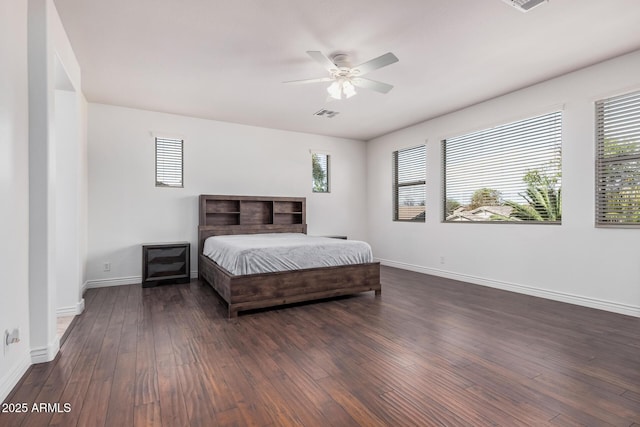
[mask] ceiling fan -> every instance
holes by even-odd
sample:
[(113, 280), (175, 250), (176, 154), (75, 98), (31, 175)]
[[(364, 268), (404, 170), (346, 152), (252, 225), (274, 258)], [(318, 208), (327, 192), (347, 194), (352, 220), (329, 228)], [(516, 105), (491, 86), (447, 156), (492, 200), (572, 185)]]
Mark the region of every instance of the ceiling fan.
[(356, 94), (355, 87), (365, 88), (385, 94), (389, 92), (393, 87), (392, 85), (361, 77), (370, 72), (394, 63), (399, 61), (394, 54), (390, 52), (368, 61), (354, 67), (350, 66), (348, 55), (344, 54), (334, 54), (331, 59), (319, 51), (307, 51), (306, 53), (313, 59), (325, 68), (329, 73), (329, 77), (289, 81), (283, 82), (289, 84), (302, 84), (324, 82), (332, 82), (330, 86), (327, 88), (330, 98), (337, 99), (344, 99), (349, 98)]

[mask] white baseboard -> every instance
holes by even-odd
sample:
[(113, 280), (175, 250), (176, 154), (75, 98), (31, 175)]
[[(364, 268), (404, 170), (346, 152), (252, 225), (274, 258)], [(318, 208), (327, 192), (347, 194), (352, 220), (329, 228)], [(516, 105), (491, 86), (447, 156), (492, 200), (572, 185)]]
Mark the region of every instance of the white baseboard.
[(130, 276), (128, 277), (113, 278), (107, 279), (102, 279), (88, 280), (86, 283), (86, 289), (87, 289), (116, 286), (126, 285), (139, 284), (143, 281), (141, 276)]
[(64, 307), (60, 307), (56, 309), (56, 316), (59, 317), (77, 315), (81, 314), (84, 310), (84, 299), (80, 299), (82, 300), (73, 306)]
[(56, 336), (54, 340), (46, 347), (32, 348), (30, 353), (31, 357), (31, 363), (35, 364), (38, 363), (45, 363), (51, 361), (55, 358), (59, 351), (60, 347), (60, 342), (58, 337)]
[(4, 401), (15, 386), (23, 376), (31, 365), (31, 360), (30, 355), (26, 350), (24, 354), (17, 363), (4, 374), (0, 379), (0, 402)]
[[(96, 288), (116, 286), (136, 284), (142, 284), (142, 276), (129, 276), (127, 277), (114, 278), (106, 279), (102, 279), (88, 280), (83, 287), (82, 294), (87, 289)], [(194, 270), (190, 272), (190, 278), (194, 279), (198, 277), (198, 270)]]
[(636, 317), (640, 317), (640, 306), (636, 306), (565, 293), (528, 286), (494, 280), (463, 274), (456, 273), (444, 270), (431, 268), (405, 263), (385, 259), (375, 258), (383, 265), (451, 279), (523, 294), (593, 308)]
[(67, 316), (76, 315), (76, 307), (74, 306), (70, 306), (68, 307), (60, 307), (56, 309), (56, 317), (62, 317)]

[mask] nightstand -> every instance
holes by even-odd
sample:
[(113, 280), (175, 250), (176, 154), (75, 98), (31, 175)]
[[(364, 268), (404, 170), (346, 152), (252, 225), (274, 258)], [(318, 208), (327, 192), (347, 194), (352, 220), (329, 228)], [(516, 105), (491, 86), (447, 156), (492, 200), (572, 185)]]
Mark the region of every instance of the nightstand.
[(174, 243), (168, 243), (146, 244), (142, 245), (142, 287), (152, 287), (160, 284), (179, 283), (188, 283), (190, 280), (190, 242), (176, 242)]

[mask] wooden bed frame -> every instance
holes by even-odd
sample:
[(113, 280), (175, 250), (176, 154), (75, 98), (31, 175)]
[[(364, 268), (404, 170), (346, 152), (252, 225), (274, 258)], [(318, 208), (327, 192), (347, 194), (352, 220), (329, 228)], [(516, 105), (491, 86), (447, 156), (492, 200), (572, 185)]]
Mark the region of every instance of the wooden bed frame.
[(199, 201), (198, 254), (198, 271), (199, 279), (210, 284), (228, 304), (228, 317), (236, 317), (239, 311), (332, 297), (374, 290), (376, 296), (381, 294), (380, 273), (380, 266), (378, 262), (350, 265), (237, 276), (231, 274), (203, 254), (204, 241), (210, 236), (221, 235), (269, 233), (281, 232), (306, 233), (306, 199), (291, 197), (268, 197), (201, 195)]

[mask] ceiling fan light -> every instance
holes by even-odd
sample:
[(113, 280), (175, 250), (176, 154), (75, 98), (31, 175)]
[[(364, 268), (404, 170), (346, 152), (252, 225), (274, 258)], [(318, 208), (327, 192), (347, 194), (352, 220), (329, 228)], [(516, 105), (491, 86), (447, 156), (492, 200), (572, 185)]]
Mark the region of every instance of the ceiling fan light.
[(345, 98), (349, 98), (355, 95), (356, 93), (354, 85), (348, 80), (345, 80), (342, 84), (343, 93), (345, 97)]
[(330, 97), (339, 100), (341, 99), (342, 91), (341, 89), (340, 82), (336, 80), (327, 88), (327, 92), (329, 93)]
[(337, 100), (349, 98), (355, 95), (356, 93), (354, 85), (352, 84), (350, 80), (341, 77), (337, 79), (327, 88), (327, 92), (329, 93), (330, 97)]

